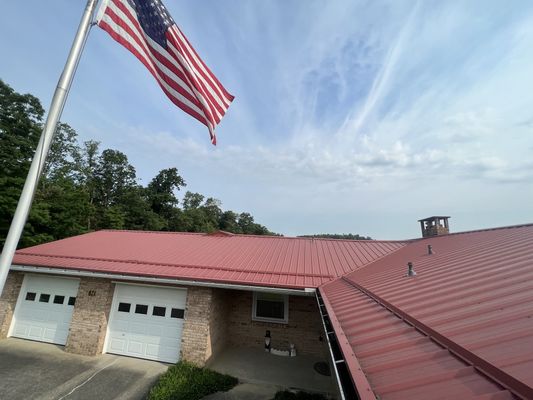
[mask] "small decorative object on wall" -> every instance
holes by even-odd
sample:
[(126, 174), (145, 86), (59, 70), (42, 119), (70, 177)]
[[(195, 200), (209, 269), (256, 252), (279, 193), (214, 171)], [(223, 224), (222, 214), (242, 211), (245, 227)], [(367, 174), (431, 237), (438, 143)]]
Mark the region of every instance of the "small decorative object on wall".
[(292, 357), (295, 357), (296, 355), (296, 351), (295, 346), (292, 342), (290, 345), (289, 355)]
[(271, 339), (270, 330), (266, 330), (265, 337), (265, 352), (270, 352), (271, 344)]

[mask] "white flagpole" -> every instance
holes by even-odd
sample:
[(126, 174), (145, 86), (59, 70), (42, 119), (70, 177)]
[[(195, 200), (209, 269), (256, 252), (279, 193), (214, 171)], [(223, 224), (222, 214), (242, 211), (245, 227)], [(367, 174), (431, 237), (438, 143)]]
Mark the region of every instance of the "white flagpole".
[(39, 179), (60, 117), (80, 58), (90, 29), (94, 11), (98, 0), (87, 0), (87, 4), (71, 48), (65, 65), (54, 94), (46, 121), (26, 180), (12, 221), (7, 236), (0, 259), (0, 296), (2, 291), (21, 235), (28, 216)]

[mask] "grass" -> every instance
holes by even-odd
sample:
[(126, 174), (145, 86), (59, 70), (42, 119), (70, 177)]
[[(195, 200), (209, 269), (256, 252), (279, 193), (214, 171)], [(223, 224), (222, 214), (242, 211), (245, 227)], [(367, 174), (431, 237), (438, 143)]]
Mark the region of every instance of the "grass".
[(273, 400), (328, 400), (323, 395), (319, 394), (314, 394), (300, 391), (295, 393), (290, 391), (281, 391), (277, 392)]
[(190, 363), (181, 361), (169, 368), (160, 378), (157, 384), (151, 390), (147, 400), (198, 400), (210, 394), (220, 391), (228, 391), (238, 383), (238, 379), (228, 375), (224, 375), (208, 369), (197, 367)]

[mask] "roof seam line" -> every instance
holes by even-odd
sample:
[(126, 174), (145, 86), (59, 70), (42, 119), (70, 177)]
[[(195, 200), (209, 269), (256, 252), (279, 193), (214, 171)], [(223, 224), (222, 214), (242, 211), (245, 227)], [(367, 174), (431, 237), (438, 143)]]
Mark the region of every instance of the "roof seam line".
[(525, 400), (533, 398), (533, 388), (532, 388), (518, 380), (501, 369), (491, 364), (479, 356), (460, 345), (418, 320), (369, 290), (365, 288), (346, 276), (340, 278), (353, 287), (408, 324), (412, 326), (429, 339), (440, 346), (442, 346), (452, 354), (467, 364), (472, 366), (479, 372), (487, 378), (520, 398)]
[[(186, 268), (202, 269), (217, 270), (231, 272), (241, 272), (250, 273), (265, 274), (268, 272), (251, 271), (243, 269), (228, 268), (212, 266), (164, 263), (159, 263), (151, 261), (135, 260), (126, 260), (102, 258), (59, 255), (41, 254), (17, 251), (17, 255), (22, 256), (36, 257), (57, 258), (92, 261), (109, 262), (114, 262), (130, 264), (143, 264), (159, 266), (177, 267)], [(335, 275), (317, 274), (303, 274), (280, 272), (276, 272), (276, 274), (286, 276), (327, 278), (330, 279), (334, 279)]]

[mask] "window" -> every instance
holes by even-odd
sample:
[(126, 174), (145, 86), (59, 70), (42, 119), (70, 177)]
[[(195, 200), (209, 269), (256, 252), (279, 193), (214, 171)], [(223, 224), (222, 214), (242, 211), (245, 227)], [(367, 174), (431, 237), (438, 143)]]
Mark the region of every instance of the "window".
[(55, 294), (53, 302), (54, 304), (58, 304), (62, 305), (64, 303), (65, 297), (66, 296), (56, 295)]
[(39, 298), (39, 302), (48, 303), (50, 298), (50, 295), (48, 294), (41, 294)]
[(137, 304), (135, 309), (135, 313), (140, 314), (144, 314), (146, 315), (148, 310), (148, 306), (146, 305)]
[(164, 317), (166, 313), (166, 307), (154, 306), (152, 315), (156, 316), (160, 316)]
[(130, 312), (131, 304), (129, 303), (121, 303), (123, 302), (119, 303), (118, 310), (120, 312), (124, 312), (128, 313)]
[(70, 296), (68, 301), (68, 305), (70, 306), (74, 306), (76, 301), (76, 297)]
[(279, 294), (254, 292), (253, 301), (252, 319), (260, 321), (284, 323), (288, 323), (288, 296)]
[(25, 299), (25, 300), (30, 301), (34, 301), (36, 297), (36, 293), (34, 292), (27, 292)]
[(172, 308), (171, 313), (171, 318), (178, 318), (183, 319), (184, 317), (184, 310), (182, 309)]

